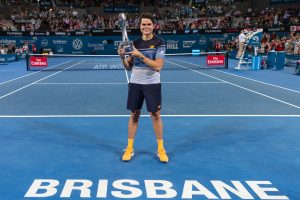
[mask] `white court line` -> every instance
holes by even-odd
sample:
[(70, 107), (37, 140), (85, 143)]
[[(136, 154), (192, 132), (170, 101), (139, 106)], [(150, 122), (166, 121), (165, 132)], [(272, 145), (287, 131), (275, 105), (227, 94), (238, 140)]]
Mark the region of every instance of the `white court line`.
[(125, 68), (126, 80), (127, 78), (127, 83), (129, 83), (129, 78), (127, 70)]
[[(126, 118), (130, 117), (130, 115), (0, 115), (0, 118)], [(236, 115), (232, 114), (234, 115), (161, 115), (161, 117), (168, 118), (196, 118), (213, 117), (217, 117), (215, 118), (222, 117), (229, 117), (227, 118), (236, 117), (267, 117), (274, 118), (279, 117), (287, 118), (300, 117), (300, 115), (252, 115)], [(140, 115), (140, 117), (150, 117), (150, 115)]]
[(23, 72), (23, 70), (5, 70), (1, 69), (0, 72)]
[[(220, 72), (226, 74), (234, 76), (245, 79), (250, 80), (256, 82), (257, 82), (271, 86), (286, 90), (291, 91), (296, 93), (300, 93), (300, 91), (295, 90), (280, 86), (273, 84), (272, 84), (265, 82), (249, 78), (241, 76), (227, 72), (216, 69), (212, 69), (212, 70)], [(203, 66), (188, 62), (180, 60), (179, 61), (189, 64), (200, 67), (204, 67)]]
[(226, 82), (220, 82), (219, 80), (218, 82), (214, 81), (216, 82), (210, 81), (211, 82), (207, 81), (203, 82), (196, 81), (194, 82), (162, 82), (162, 84), (223, 84)]
[(227, 72), (221, 71), (222, 70), (213, 69), (213, 70), (223, 73), (227, 74), (241, 78), (249, 80), (256, 82), (257, 82), (271, 86), (286, 90), (297, 93), (300, 93), (300, 91), (295, 90), (280, 86), (273, 84), (272, 84), (265, 82), (249, 78), (237, 75)]
[[(42, 72), (40, 71), (36, 71), (38, 72), (35, 72), (22, 76), (9, 80), (1, 83), (0, 84), (1, 85), (14, 81), (28, 76), (38, 73)], [(56, 67), (60, 65), (66, 64), (67, 63), (72, 61), (68, 61), (57, 65), (55, 65), (47, 69), (50, 69), (54, 67)]]
[(87, 82), (83, 83), (58, 83), (60, 82), (54, 83), (48, 83), (42, 82), (44, 83), (34, 83), (37, 85), (126, 85), (129, 83), (123, 83), (125, 82), (121, 83), (106, 82), (100, 83), (85, 83)]
[[(41, 82), (43, 83), (36, 83), (36, 85), (122, 85), (126, 84), (127, 85), (129, 83), (124, 83), (106, 82), (100, 82), (96, 83), (94, 82), (90, 83), (82, 82), (84, 83), (75, 82), (77, 83), (73, 82), (67, 83), (68, 82), (61, 83), (63, 82), (49, 83)], [(162, 82), (162, 84), (225, 84), (225, 82)]]
[(36, 71), (38, 72), (35, 72), (22, 76), (16, 78), (3, 82), (0, 83), (0, 85), (2, 85), (16, 80), (29, 76), (40, 72), (41, 71)]
[(187, 67), (185, 67), (176, 63), (175, 63), (168, 61), (166, 62), (169, 62), (180, 67), (190, 70), (196, 73), (202, 74), (202, 75), (210, 77), (217, 80), (222, 81), (229, 84), (240, 88), (251, 92), (268, 98), (282, 103), (290, 106), (293, 107), (300, 109), (300, 106), (295, 105), (287, 102), (270, 96), (256, 91), (252, 90), (236, 84), (232, 83), (228, 81), (226, 81), (222, 79), (217, 78), (213, 76), (206, 74), (196, 70), (191, 69)]
[(20, 88), (0, 97), (0, 100), (10, 95), (15, 93), (28, 87), (32, 85), (37, 83), (38, 82), (46, 79), (59, 73), (70, 68), (79, 64), (83, 62), (86, 62), (84, 61), (86, 60), (82, 61), (73, 65), (72, 65), (69, 67), (54, 73), (43, 78), (31, 83)]

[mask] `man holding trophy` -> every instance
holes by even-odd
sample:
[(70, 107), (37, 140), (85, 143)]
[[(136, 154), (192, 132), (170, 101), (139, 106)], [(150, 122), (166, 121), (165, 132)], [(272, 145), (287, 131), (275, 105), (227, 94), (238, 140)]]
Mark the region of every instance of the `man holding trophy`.
[(149, 112), (152, 119), (153, 127), (156, 137), (158, 145), (157, 154), (161, 162), (167, 163), (169, 160), (163, 145), (163, 126), (160, 114), (162, 97), (161, 92), (160, 72), (163, 66), (164, 62), (166, 48), (164, 40), (153, 35), (154, 23), (152, 14), (142, 14), (140, 18), (140, 28), (142, 36), (132, 42), (128, 40), (126, 29), (126, 18), (124, 13), (120, 13), (122, 33), (122, 41), (118, 49), (118, 53), (126, 70), (132, 71), (129, 84), (127, 104), (127, 109), (131, 111), (131, 113), (128, 125), (128, 144), (122, 157), (122, 161), (130, 161), (134, 153), (133, 145), (138, 125), (138, 121), (144, 100), (146, 101), (147, 111)]

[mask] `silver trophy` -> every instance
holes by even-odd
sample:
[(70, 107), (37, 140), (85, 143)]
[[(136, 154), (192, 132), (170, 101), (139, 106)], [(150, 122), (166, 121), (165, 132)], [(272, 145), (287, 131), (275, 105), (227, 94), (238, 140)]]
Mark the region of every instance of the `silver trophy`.
[(124, 13), (120, 13), (119, 16), (120, 20), (119, 18), (120, 27), (122, 31), (122, 40), (120, 44), (120, 46), (124, 48), (125, 50), (125, 54), (127, 54), (132, 51), (133, 51), (133, 45), (132, 41), (129, 41), (126, 29), (126, 17)]

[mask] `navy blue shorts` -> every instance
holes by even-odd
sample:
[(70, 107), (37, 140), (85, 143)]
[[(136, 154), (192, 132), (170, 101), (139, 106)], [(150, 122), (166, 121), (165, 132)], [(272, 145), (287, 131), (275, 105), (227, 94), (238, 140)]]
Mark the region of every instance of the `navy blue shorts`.
[(129, 83), (128, 85), (129, 89), (128, 90), (127, 109), (133, 111), (137, 110), (141, 110), (143, 105), (144, 100), (145, 100), (148, 112), (156, 112), (161, 109), (162, 96), (161, 93), (161, 85), (160, 83), (156, 84), (147, 84), (145, 85), (141, 84)]

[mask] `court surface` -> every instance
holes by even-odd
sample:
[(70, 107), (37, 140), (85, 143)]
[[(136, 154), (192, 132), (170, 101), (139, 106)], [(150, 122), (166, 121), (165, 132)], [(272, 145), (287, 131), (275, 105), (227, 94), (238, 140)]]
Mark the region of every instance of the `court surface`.
[[(131, 162), (123, 163), (120, 158), (127, 141), (127, 124), (129, 116), (126, 106), (128, 74), (123, 70), (44, 71), (40, 72), (25, 71), (25, 63), (21, 62), (0, 66), (0, 154), (1, 177), (0, 200), (39, 199), (218, 199), (300, 199), (300, 77), (292, 75), (291, 70), (279, 71), (270, 70), (254, 71), (238, 71), (233, 69), (237, 61), (230, 61), (228, 69), (208, 69), (165, 70), (161, 72), (163, 95), (162, 113), (163, 117), (165, 146), (171, 161), (167, 164), (160, 163), (156, 155), (156, 143), (150, 118), (147, 112), (143, 109), (135, 143), (135, 157)], [(178, 60), (177, 64), (188, 69), (193, 63)]]

